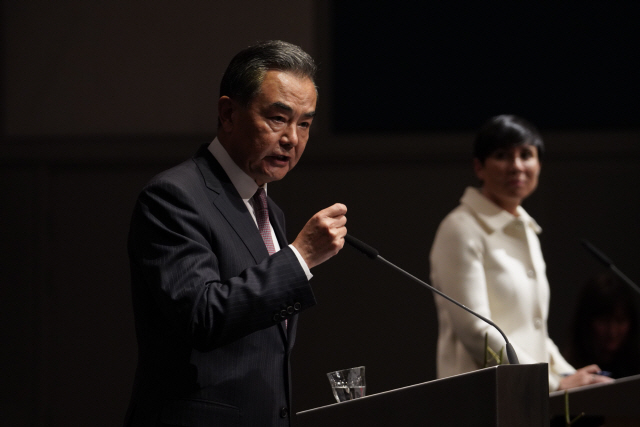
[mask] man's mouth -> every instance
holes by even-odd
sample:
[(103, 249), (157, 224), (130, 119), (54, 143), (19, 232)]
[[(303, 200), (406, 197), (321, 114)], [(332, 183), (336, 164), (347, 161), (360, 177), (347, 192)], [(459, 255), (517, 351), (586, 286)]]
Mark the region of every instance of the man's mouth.
[(273, 154), (275, 155), (268, 156), (278, 161), (287, 161), (289, 160), (289, 156), (283, 155)]
[(272, 154), (274, 155), (267, 156), (266, 159), (267, 160), (273, 165), (278, 166), (284, 166), (288, 164), (289, 164), (290, 157), (286, 155)]

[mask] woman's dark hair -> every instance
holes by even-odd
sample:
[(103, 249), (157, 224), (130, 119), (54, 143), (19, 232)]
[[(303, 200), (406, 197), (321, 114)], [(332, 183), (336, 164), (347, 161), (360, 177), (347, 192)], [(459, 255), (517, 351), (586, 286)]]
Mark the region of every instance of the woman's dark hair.
[(544, 145), (540, 134), (533, 124), (520, 117), (512, 115), (499, 115), (492, 118), (483, 125), (476, 136), (473, 149), (473, 156), (479, 160), (483, 165), (487, 157), (488, 157), (497, 150), (525, 144), (530, 144), (536, 147), (538, 152), (538, 157), (541, 158), (544, 151)]
[(221, 81), (220, 90), (220, 97), (226, 96), (239, 102), (244, 106), (248, 106), (260, 89), (266, 72), (270, 70), (276, 70), (293, 73), (301, 77), (308, 77), (315, 85), (315, 77), (317, 68), (313, 59), (300, 47), (284, 41), (275, 40), (258, 43), (243, 50), (234, 56), (227, 68)]
[[(637, 311), (634, 302), (635, 296), (627, 285), (614, 275), (608, 273), (596, 276), (587, 281), (582, 289), (578, 299), (577, 309), (572, 327), (571, 341), (567, 353), (567, 360), (578, 368), (589, 364), (596, 363), (604, 370), (611, 371), (616, 378), (637, 374), (640, 374), (640, 349)], [(629, 329), (625, 340), (611, 361), (598, 360), (598, 353), (592, 328), (593, 321), (598, 318), (612, 318), (619, 311), (629, 320)]]

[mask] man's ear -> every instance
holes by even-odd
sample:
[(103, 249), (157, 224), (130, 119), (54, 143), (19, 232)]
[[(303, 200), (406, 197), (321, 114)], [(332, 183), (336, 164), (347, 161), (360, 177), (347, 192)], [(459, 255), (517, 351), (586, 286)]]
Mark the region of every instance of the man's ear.
[(233, 127), (233, 115), (236, 104), (227, 96), (221, 96), (218, 102), (218, 116), (220, 123), (222, 129), (226, 132), (230, 132)]

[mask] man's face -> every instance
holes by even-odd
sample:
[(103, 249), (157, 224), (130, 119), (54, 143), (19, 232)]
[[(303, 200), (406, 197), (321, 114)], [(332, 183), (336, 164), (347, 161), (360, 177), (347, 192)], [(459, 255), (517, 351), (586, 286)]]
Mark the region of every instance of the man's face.
[(222, 97), (219, 102), (220, 117), (224, 136), (219, 139), (236, 164), (259, 185), (281, 179), (296, 165), (304, 150), (309, 137), (310, 128), (315, 112), (317, 95), (314, 84), (308, 77), (301, 78), (291, 73), (274, 70), (266, 72), (260, 91), (246, 108), (226, 97)]

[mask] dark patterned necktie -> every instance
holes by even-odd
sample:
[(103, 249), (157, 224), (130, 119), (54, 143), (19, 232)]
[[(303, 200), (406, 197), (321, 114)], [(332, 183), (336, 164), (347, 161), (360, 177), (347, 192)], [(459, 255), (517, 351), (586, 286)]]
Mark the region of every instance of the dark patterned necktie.
[(276, 252), (270, 229), (266, 194), (264, 188), (259, 188), (253, 197), (254, 203), (254, 208), (259, 231), (267, 249), (270, 256)]
[[(259, 231), (267, 249), (270, 256), (276, 252), (272, 237), (270, 228), (266, 194), (264, 188), (260, 187), (253, 196), (254, 204), (254, 209), (258, 225)], [(285, 319), (285, 330), (288, 326), (288, 321)]]

